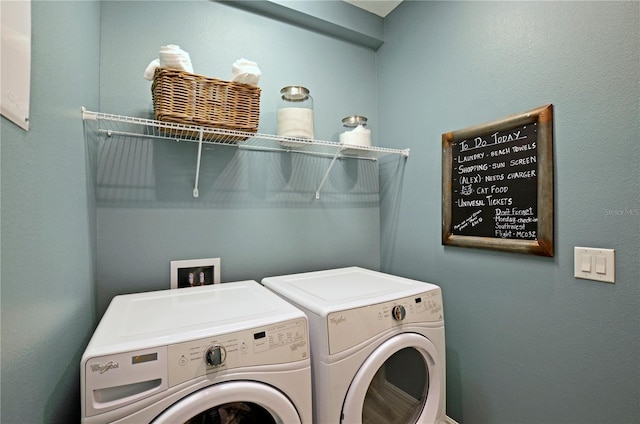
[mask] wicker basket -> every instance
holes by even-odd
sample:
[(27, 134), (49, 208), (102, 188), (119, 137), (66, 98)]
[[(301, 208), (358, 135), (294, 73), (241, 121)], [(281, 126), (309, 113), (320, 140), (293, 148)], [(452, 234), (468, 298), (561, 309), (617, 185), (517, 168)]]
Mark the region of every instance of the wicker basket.
[[(260, 106), (260, 87), (220, 80), (169, 68), (156, 68), (152, 89), (155, 119), (162, 121), (256, 133), (258, 129)], [(224, 137), (229, 141), (236, 141), (246, 139), (242, 137)], [(220, 136), (208, 134), (209, 138), (220, 138)], [(192, 135), (197, 137), (199, 133), (195, 132)]]

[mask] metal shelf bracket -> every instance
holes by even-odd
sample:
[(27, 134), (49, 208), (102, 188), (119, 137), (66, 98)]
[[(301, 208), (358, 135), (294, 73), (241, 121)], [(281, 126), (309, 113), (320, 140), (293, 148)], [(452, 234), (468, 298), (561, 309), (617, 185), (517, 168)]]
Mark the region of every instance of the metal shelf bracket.
[(199, 192), (198, 188), (199, 184), (199, 177), (201, 162), (202, 151), (203, 137), (203, 132), (202, 128), (199, 132), (198, 149), (197, 161), (196, 168), (195, 183), (193, 191), (193, 198), (199, 198)]
[(337, 150), (330, 163), (329, 167), (325, 173), (315, 194), (315, 199), (318, 200), (320, 199), (320, 191), (322, 188), (328, 176), (334, 165), (336, 160), (339, 156), (341, 150)]

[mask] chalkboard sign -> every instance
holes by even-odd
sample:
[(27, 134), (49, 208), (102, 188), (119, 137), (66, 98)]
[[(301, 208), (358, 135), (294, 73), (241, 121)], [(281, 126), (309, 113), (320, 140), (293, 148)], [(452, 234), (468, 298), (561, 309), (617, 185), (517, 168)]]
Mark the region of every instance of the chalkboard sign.
[(443, 220), (442, 243), (446, 245), (483, 248), (534, 254), (553, 257), (553, 149), (552, 145), (553, 117), (552, 105), (546, 105), (534, 110), (478, 126), (443, 134)]

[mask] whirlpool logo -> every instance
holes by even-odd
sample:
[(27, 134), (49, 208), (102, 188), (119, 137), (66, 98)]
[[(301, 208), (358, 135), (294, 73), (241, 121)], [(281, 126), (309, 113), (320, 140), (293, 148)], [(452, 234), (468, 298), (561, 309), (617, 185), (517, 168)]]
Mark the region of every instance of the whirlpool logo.
[(110, 361), (104, 364), (92, 364), (91, 367), (92, 372), (98, 372), (101, 374), (103, 374), (108, 371), (112, 369), (116, 369), (119, 368), (119, 362)]
[(335, 317), (330, 317), (330, 322), (335, 325), (338, 325), (344, 322), (346, 322), (347, 319), (342, 315)]
[(306, 341), (304, 340), (300, 340), (302, 341), (297, 341), (295, 342), (290, 345), (290, 349), (293, 351), (297, 350), (298, 348), (302, 348), (306, 346)]

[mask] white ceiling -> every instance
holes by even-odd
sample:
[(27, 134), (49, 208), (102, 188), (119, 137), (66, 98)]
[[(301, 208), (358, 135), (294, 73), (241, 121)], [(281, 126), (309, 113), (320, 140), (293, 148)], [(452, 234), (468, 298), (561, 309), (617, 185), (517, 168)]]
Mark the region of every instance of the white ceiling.
[(344, 1), (358, 7), (368, 11), (384, 18), (386, 16), (402, 2), (402, 0), (342, 0)]

